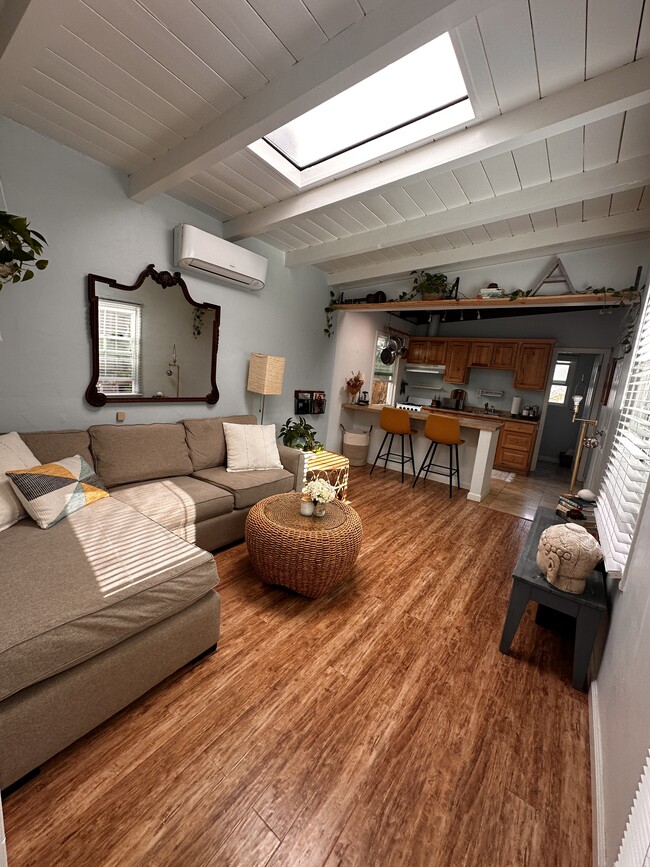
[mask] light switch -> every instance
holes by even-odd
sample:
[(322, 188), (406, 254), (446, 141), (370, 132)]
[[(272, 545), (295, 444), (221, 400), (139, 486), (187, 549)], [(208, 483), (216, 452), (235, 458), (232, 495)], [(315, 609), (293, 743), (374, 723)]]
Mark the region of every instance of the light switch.
[(124, 422), (125, 420), (126, 415), (124, 411), (117, 411), (116, 414), (116, 421), (119, 422)]

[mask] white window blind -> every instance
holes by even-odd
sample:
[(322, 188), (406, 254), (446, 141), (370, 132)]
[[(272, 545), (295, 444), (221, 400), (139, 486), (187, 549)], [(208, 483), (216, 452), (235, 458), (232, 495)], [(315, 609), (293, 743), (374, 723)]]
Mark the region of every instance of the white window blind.
[(141, 373), (141, 309), (139, 305), (122, 302), (99, 299), (99, 371), (98, 390), (106, 394), (142, 394)]
[(639, 330), (621, 407), (620, 415), (597, 501), (596, 518), (607, 571), (615, 578), (624, 578), (625, 569), (637, 522), (644, 500), (650, 474), (650, 306), (647, 300)]

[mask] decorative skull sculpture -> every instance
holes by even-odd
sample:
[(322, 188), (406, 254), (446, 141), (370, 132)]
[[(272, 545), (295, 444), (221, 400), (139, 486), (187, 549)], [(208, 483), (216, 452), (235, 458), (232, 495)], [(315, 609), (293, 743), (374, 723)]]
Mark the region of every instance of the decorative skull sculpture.
[(536, 562), (548, 581), (559, 589), (568, 592), (578, 594), (585, 590), (586, 578), (602, 558), (602, 551), (596, 539), (583, 527), (573, 523), (553, 525), (542, 532), (538, 547)]

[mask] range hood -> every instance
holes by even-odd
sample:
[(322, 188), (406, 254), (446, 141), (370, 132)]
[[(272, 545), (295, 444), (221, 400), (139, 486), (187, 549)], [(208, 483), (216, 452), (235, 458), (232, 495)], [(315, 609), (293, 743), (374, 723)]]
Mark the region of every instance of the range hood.
[(436, 374), (443, 374), (445, 371), (445, 365), (407, 364), (405, 368), (406, 373)]

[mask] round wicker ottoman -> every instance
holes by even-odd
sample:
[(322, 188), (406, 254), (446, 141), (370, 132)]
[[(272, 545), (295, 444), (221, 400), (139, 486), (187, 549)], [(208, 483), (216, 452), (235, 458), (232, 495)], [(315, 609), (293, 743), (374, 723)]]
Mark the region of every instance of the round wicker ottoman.
[(259, 502), (251, 508), (246, 521), (245, 538), (250, 558), (255, 569), (265, 583), (284, 586), (306, 596), (314, 598), (325, 594), (349, 573), (358, 556), (362, 535), (361, 521), (357, 513), (347, 504), (337, 500), (327, 504), (325, 517), (304, 517), (299, 513), (300, 495), (295, 492), (271, 496)]

